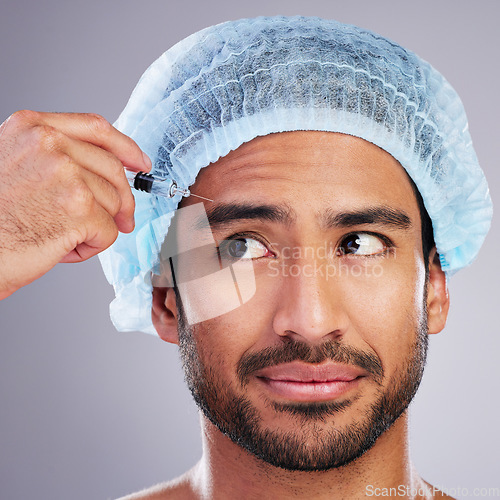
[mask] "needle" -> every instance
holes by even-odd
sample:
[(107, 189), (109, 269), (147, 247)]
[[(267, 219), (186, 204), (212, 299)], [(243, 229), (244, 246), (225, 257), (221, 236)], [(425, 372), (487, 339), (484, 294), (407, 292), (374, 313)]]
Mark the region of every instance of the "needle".
[[(170, 186), (170, 190), (173, 194), (174, 196), (177, 192), (178, 193), (185, 197), (192, 196), (212, 202), (213, 202), (213, 200), (193, 193), (188, 189), (183, 189), (178, 187), (176, 181), (172, 180), (172, 184)], [(167, 181), (169, 179), (155, 179), (155, 182), (159, 183)]]
[(178, 187), (177, 182), (173, 179), (161, 179), (155, 178), (152, 174), (148, 174), (143, 172), (138, 173), (127, 170), (125, 170), (126, 175), (130, 185), (134, 189), (161, 196), (168, 198), (172, 198), (178, 193), (185, 197), (192, 196), (209, 201), (213, 202), (213, 200), (190, 192), (187, 188), (183, 189)]

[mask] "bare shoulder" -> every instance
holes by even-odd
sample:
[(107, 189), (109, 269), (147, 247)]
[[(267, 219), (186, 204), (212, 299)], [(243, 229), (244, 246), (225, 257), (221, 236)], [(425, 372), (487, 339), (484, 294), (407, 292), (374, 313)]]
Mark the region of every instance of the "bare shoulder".
[(161, 483), (152, 487), (130, 495), (123, 497), (117, 500), (161, 500), (165, 499), (174, 500), (194, 500), (197, 498), (193, 490), (190, 478), (191, 476), (191, 471), (190, 471), (175, 479), (164, 483)]

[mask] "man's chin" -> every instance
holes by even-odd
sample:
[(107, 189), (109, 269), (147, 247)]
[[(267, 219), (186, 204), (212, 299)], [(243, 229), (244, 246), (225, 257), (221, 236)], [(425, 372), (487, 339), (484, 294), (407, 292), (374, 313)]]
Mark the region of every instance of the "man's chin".
[[(345, 466), (358, 458), (371, 448), (380, 434), (386, 430), (386, 425), (380, 426), (381, 420), (369, 418), (375, 414), (368, 408), (351, 408), (353, 401), (310, 403), (266, 403), (263, 408), (258, 408), (244, 397), (223, 398), (227, 401), (231, 400), (230, 412), (218, 413), (206, 400), (200, 401), (196, 394), (192, 394), (205, 415), (219, 430), (236, 444), (270, 465), (289, 471), (325, 471)], [(351, 413), (355, 411), (356, 415), (364, 415), (366, 420), (361, 422)]]
[(327, 421), (332, 418), (324, 417), (320, 420), (309, 421), (307, 425), (297, 425), (297, 421), (278, 426), (274, 425), (267, 427), (263, 426), (258, 429), (254, 429), (251, 436), (247, 435), (242, 439), (241, 432), (237, 441), (232, 438), (235, 443), (241, 446), (267, 464), (289, 471), (296, 471), (313, 472), (326, 471), (342, 467), (357, 459), (372, 447), (378, 436), (367, 434), (365, 429), (361, 429), (353, 425), (344, 427), (334, 427)]

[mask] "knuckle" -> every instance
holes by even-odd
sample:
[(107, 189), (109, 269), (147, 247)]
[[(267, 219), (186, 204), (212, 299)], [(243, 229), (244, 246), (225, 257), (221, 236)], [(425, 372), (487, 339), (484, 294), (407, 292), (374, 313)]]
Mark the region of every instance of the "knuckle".
[(122, 200), (121, 209), (121, 210), (127, 218), (128, 217), (133, 217), (135, 210), (135, 201), (133, 197), (133, 196), (128, 197), (124, 200)]
[(44, 125), (37, 125), (32, 128), (30, 136), (30, 140), (32, 147), (41, 152), (52, 152), (56, 150), (60, 147), (62, 140), (62, 133), (52, 127)]
[(105, 247), (108, 247), (115, 242), (119, 234), (119, 230), (114, 222), (113, 223), (109, 225), (108, 233), (107, 246)]
[(54, 177), (61, 179), (63, 183), (69, 178), (74, 175), (78, 167), (74, 160), (68, 155), (62, 152), (58, 152), (53, 155), (53, 161), (47, 162), (47, 166), (45, 168), (45, 175), (50, 175), (50, 174)]
[(35, 123), (39, 120), (40, 113), (35, 111), (29, 110), (19, 110), (10, 115), (7, 121), (13, 126), (17, 128), (29, 126)]
[(38, 168), (33, 171), (33, 175), (37, 175), (39, 177), (39, 181), (44, 183), (46, 185), (56, 186), (57, 185), (65, 185), (66, 181), (74, 175), (76, 165), (72, 159), (65, 153), (57, 151), (51, 154), (49, 159), (38, 166)]
[(109, 199), (110, 207), (110, 213), (113, 217), (117, 215), (120, 211), (122, 206), (122, 202), (121, 198), (117, 192), (113, 189), (112, 194)]
[(67, 182), (65, 190), (64, 202), (65, 210), (69, 215), (86, 217), (92, 212), (95, 200), (93, 194), (83, 179), (76, 177), (69, 182)]
[(124, 168), (122, 163), (116, 156), (109, 152), (105, 151), (107, 159), (106, 166), (107, 169), (113, 178), (120, 179), (121, 176), (124, 176)]
[(99, 238), (100, 242), (101, 250), (108, 248), (117, 238), (119, 234), (118, 228), (113, 218), (107, 213), (102, 213), (101, 216), (95, 219), (96, 227), (99, 233)]
[(105, 118), (98, 114), (94, 113), (90, 113), (85, 116), (87, 116), (88, 126), (91, 130), (96, 131), (100, 133), (104, 133), (108, 131), (111, 127), (111, 125)]

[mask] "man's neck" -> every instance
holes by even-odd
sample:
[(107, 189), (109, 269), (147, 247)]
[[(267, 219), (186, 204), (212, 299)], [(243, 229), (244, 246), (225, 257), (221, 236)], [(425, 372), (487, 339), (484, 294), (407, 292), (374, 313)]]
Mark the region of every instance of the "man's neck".
[(392, 491), (426, 491), (426, 485), (413, 470), (409, 459), (408, 442), (408, 419), (405, 413), (394, 425), (379, 438), (373, 447), (360, 458), (343, 467), (322, 472), (287, 471), (267, 464), (232, 442), (202, 416), (203, 452), (202, 458), (190, 475), (190, 484), (198, 497), (223, 499), (228, 498), (234, 499), (244, 494), (246, 498), (319, 498), (360, 498), (368, 495), (373, 497), (378, 488), (397, 488)]

